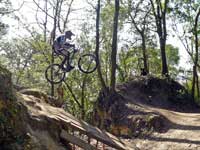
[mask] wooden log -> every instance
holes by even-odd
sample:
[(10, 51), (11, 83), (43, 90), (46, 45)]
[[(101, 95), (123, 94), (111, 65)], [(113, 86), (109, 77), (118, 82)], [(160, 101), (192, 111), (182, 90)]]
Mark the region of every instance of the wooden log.
[(86, 150), (95, 150), (97, 149), (93, 146), (87, 143), (81, 139), (80, 139), (77, 137), (69, 134), (64, 130), (61, 131), (61, 136), (60, 134), (61, 138), (62, 138), (70, 142), (71, 143), (76, 145)]

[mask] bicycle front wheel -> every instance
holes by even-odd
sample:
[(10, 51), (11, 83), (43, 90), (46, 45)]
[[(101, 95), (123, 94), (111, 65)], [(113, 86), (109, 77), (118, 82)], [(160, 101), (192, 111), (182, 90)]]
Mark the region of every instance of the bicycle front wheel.
[(52, 64), (48, 66), (45, 72), (45, 76), (48, 82), (55, 84), (61, 83), (64, 79), (65, 77), (65, 72), (63, 72), (63, 71), (59, 64)]
[(94, 72), (97, 67), (97, 63), (96, 56), (92, 54), (86, 54), (84, 55), (79, 58), (78, 65), (79, 70), (83, 72), (84, 73), (90, 73)]

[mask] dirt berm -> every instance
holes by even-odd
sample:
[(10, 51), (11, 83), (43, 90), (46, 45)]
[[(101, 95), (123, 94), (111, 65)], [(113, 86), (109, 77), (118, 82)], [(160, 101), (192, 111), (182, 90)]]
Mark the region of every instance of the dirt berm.
[(98, 126), (105, 128), (112, 133), (125, 139), (125, 141), (131, 145), (135, 144), (137, 148), (143, 150), (193, 150), (200, 149), (200, 108), (192, 102), (191, 96), (183, 86), (174, 80), (167, 78), (163, 79), (150, 76), (144, 77), (135, 77), (128, 82), (117, 86), (117, 92), (113, 94), (105, 96), (107, 94), (100, 92), (96, 105), (95, 114), (95, 119)]

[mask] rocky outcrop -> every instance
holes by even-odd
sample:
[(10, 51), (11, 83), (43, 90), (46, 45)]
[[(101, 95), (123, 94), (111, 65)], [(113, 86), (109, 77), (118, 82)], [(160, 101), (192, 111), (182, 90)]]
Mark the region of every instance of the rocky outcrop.
[[(55, 122), (46, 116), (33, 116), (31, 110), (35, 112), (40, 110), (39, 106), (34, 109), (29, 109), (29, 106), (34, 106), (35, 102), (45, 103), (45, 99), (48, 97), (43, 93), (35, 97), (26, 95), (26, 96), (20, 93), (16, 93), (13, 89), (11, 78), (11, 73), (6, 69), (0, 66), (0, 149), (7, 150), (33, 150), (31, 149), (38, 150), (62, 150), (69, 149), (65, 143), (65, 147), (61, 142), (59, 135), (61, 128), (59, 124), (55, 120)], [(28, 98), (30, 101), (26, 101), (27, 103), (24, 102)]]
[(0, 100), (3, 102), (7, 102), (16, 100), (15, 97), (13, 90), (13, 88), (11, 78), (11, 74), (8, 70), (4, 68), (0, 65), (0, 84), (1, 82), (0, 87)]
[(70, 149), (69, 146), (66, 146), (67, 141), (76, 145), (80, 146), (84, 149), (86, 147), (91, 147), (90, 145), (84, 142), (85, 141), (77, 138), (79, 137), (68, 134), (72, 131), (78, 131), (88, 137), (88, 138), (95, 139), (109, 146), (114, 147), (120, 150), (128, 150), (128, 148), (125, 148), (124, 144), (120, 142), (120, 140), (110, 134), (104, 132), (90, 125), (83, 121), (79, 120), (73, 116), (63, 110), (64, 109), (54, 107), (44, 102), (33, 96), (29, 95), (19, 94), (18, 99), (19, 104), (23, 107), (24, 112), (22, 112), (23, 116), (21, 116), (24, 127), (29, 135), (30, 140), (27, 142), (39, 147), (38, 149), (57, 150), (61, 150), (64, 148), (68, 150)]
[(64, 103), (63, 99), (61, 99), (47, 95), (46, 93), (39, 89), (33, 89), (28, 88), (24, 89), (19, 91), (19, 92), (26, 95), (31, 95), (37, 98), (38, 98), (39, 101), (42, 102), (49, 104), (52, 106), (57, 107), (62, 107)]
[(70, 149), (70, 146), (61, 142), (60, 133), (62, 129), (62, 128), (58, 121), (54, 119), (52, 119), (50, 114), (46, 113), (46, 115), (43, 110), (45, 105), (49, 105), (37, 97), (35, 97), (30, 95), (26, 95), (19, 93), (18, 92), (17, 100), (18, 98), (18, 103), (21, 107), (21, 113), (19, 114), (21, 119), (21, 123), (23, 126), (23, 130), (25, 130), (27, 139), (26, 137), (24, 140), (23, 146), (27, 147), (27, 145), (30, 149), (47, 150), (55, 150), (53, 149), (63, 150)]
[(1, 66), (0, 67), (0, 144), (2, 149), (8, 149), (14, 145), (16, 145), (19, 140), (20, 140), (21, 135), (20, 133), (19, 135), (17, 130), (15, 130), (18, 126), (18, 124), (16, 122), (17, 119), (18, 121), (18, 115), (17, 117), (18, 112), (18, 108), (16, 100), (16, 96), (13, 90), (11, 79), (11, 73), (6, 69)]

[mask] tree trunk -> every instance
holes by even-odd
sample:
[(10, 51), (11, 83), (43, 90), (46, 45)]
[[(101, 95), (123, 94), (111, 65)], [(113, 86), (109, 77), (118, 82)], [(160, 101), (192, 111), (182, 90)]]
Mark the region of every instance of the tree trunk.
[(196, 70), (196, 80), (197, 92), (197, 97), (199, 98), (200, 97), (199, 90), (199, 80), (198, 75)]
[(142, 45), (143, 57), (144, 71), (148, 74), (149, 73), (148, 64), (147, 63), (148, 61), (147, 58), (148, 60), (147, 55), (146, 50), (147, 52), (146, 47), (146, 42), (144, 34), (142, 34)]
[(195, 72), (196, 68), (194, 64), (193, 69), (193, 74), (192, 85), (192, 89), (191, 93), (193, 98), (193, 102), (195, 99), (195, 87), (196, 79), (195, 75), (196, 77)]
[(148, 29), (147, 25), (148, 23), (147, 19), (151, 11), (151, 9), (147, 10), (143, 19), (143, 21), (139, 20), (141, 21), (136, 21), (137, 15), (141, 11), (139, 5), (142, 5), (143, 1), (140, 1), (137, 5), (137, 6), (134, 11), (135, 11), (134, 15), (131, 14), (131, 8), (132, 2), (131, 1), (127, 2), (129, 3), (129, 9), (128, 14), (130, 18), (132, 23), (134, 26), (136, 30), (139, 34), (141, 37), (142, 43), (142, 47), (143, 63), (143, 68), (146, 74), (150, 73), (149, 72), (148, 63), (147, 51), (146, 46), (146, 39), (147, 39), (145, 35), (146, 34), (147, 34), (146, 32)]
[(119, 7), (119, 0), (115, 0), (115, 12), (114, 16), (113, 31), (112, 46), (111, 61), (111, 82), (110, 87), (111, 92), (114, 92), (115, 91), (116, 79), (116, 70), (117, 66), (116, 62), (117, 52), (117, 39), (118, 27), (118, 23), (119, 9), (120, 5)]
[(198, 41), (199, 43), (198, 34), (198, 28), (197, 30), (198, 26), (198, 21), (200, 14), (200, 6), (197, 11), (197, 13), (195, 17), (194, 31), (195, 41), (195, 57), (194, 61), (193, 74), (192, 90), (193, 101), (194, 99), (195, 101), (195, 85), (196, 83), (197, 91), (197, 95), (199, 98), (199, 90), (198, 75), (197, 71), (198, 59), (198, 45), (199, 47), (198, 43), (199, 45)]
[[(51, 64), (55, 63), (54, 62), (54, 50), (52, 48), (51, 59)], [(51, 83), (51, 95), (53, 98), (54, 94), (54, 85), (55, 84)], [(53, 69), (51, 69), (51, 79), (52, 81), (54, 77), (53, 76)]]
[[(59, 10), (59, 3), (61, 2), (57, 1), (56, 4), (55, 10), (55, 14), (53, 20), (53, 28), (51, 33), (51, 37), (50, 44), (53, 45), (53, 43), (56, 37), (56, 32), (58, 20), (58, 18), (59, 14), (58, 16)], [(54, 51), (52, 48), (51, 60), (51, 64), (55, 63), (54, 62)], [(51, 96), (54, 96), (54, 85), (55, 84), (51, 83)], [(53, 80), (53, 71), (51, 68), (51, 80)]]
[(166, 25), (166, 16), (167, 6), (169, 2), (169, 0), (165, 0), (164, 3), (164, 5), (162, 5), (163, 3), (159, 0), (156, 1), (156, 5), (155, 5), (153, 0), (150, 0), (153, 12), (153, 14), (155, 18), (157, 30), (157, 34), (158, 34), (160, 41), (159, 39), (160, 47), (162, 63), (162, 75), (168, 75), (168, 69), (166, 55), (165, 49), (166, 43), (167, 32)]
[(81, 87), (82, 88), (81, 93), (81, 109), (80, 107), (81, 111), (81, 119), (84, 120), (85, 120), (85, 91), (87, 80), (87, 74), (85, 74)]
[[(52, 46), (55, 39), (56, 35), (56, 30), (57, 24), (56, 26), (57, 22), (57, 16), (55, 16), (54, 20), (54, 24), (51, 34), (51, 39), (50, 43)], [(51, 60), (51, 64), (55, 63), (54, 62), (54, 50), (52, 47)], [(55, 84), (51, 83), (51, 96), (54, 96), (54, 85)], [(51, 79), (52, 81), (54, 77), (53, 76), (53, 69), (51, 69)]]
[(168, 75), (168, 69), (166, 57), (166, 53), (165, 49), (166, 43), (166, 39), (161, 39), (160, 42), (161, 57), (162, 59), (162, 75)]
[(97, 8), (96, 13), (97, 17), (96, 15), (96, 47), (95, 51), (97, 59), (97, 65), (98, 63), (97, 70), (99, 79), (103, 90), (106, 89), (106, 84), (103, 78), (101, 70), (101, 64), (99, 56), (99, 45), (100, 41), (99, 43), (100, 39), (99, 41), (100, 37), (99, 30), (100, 14), (100, 0), (98, 0)]

